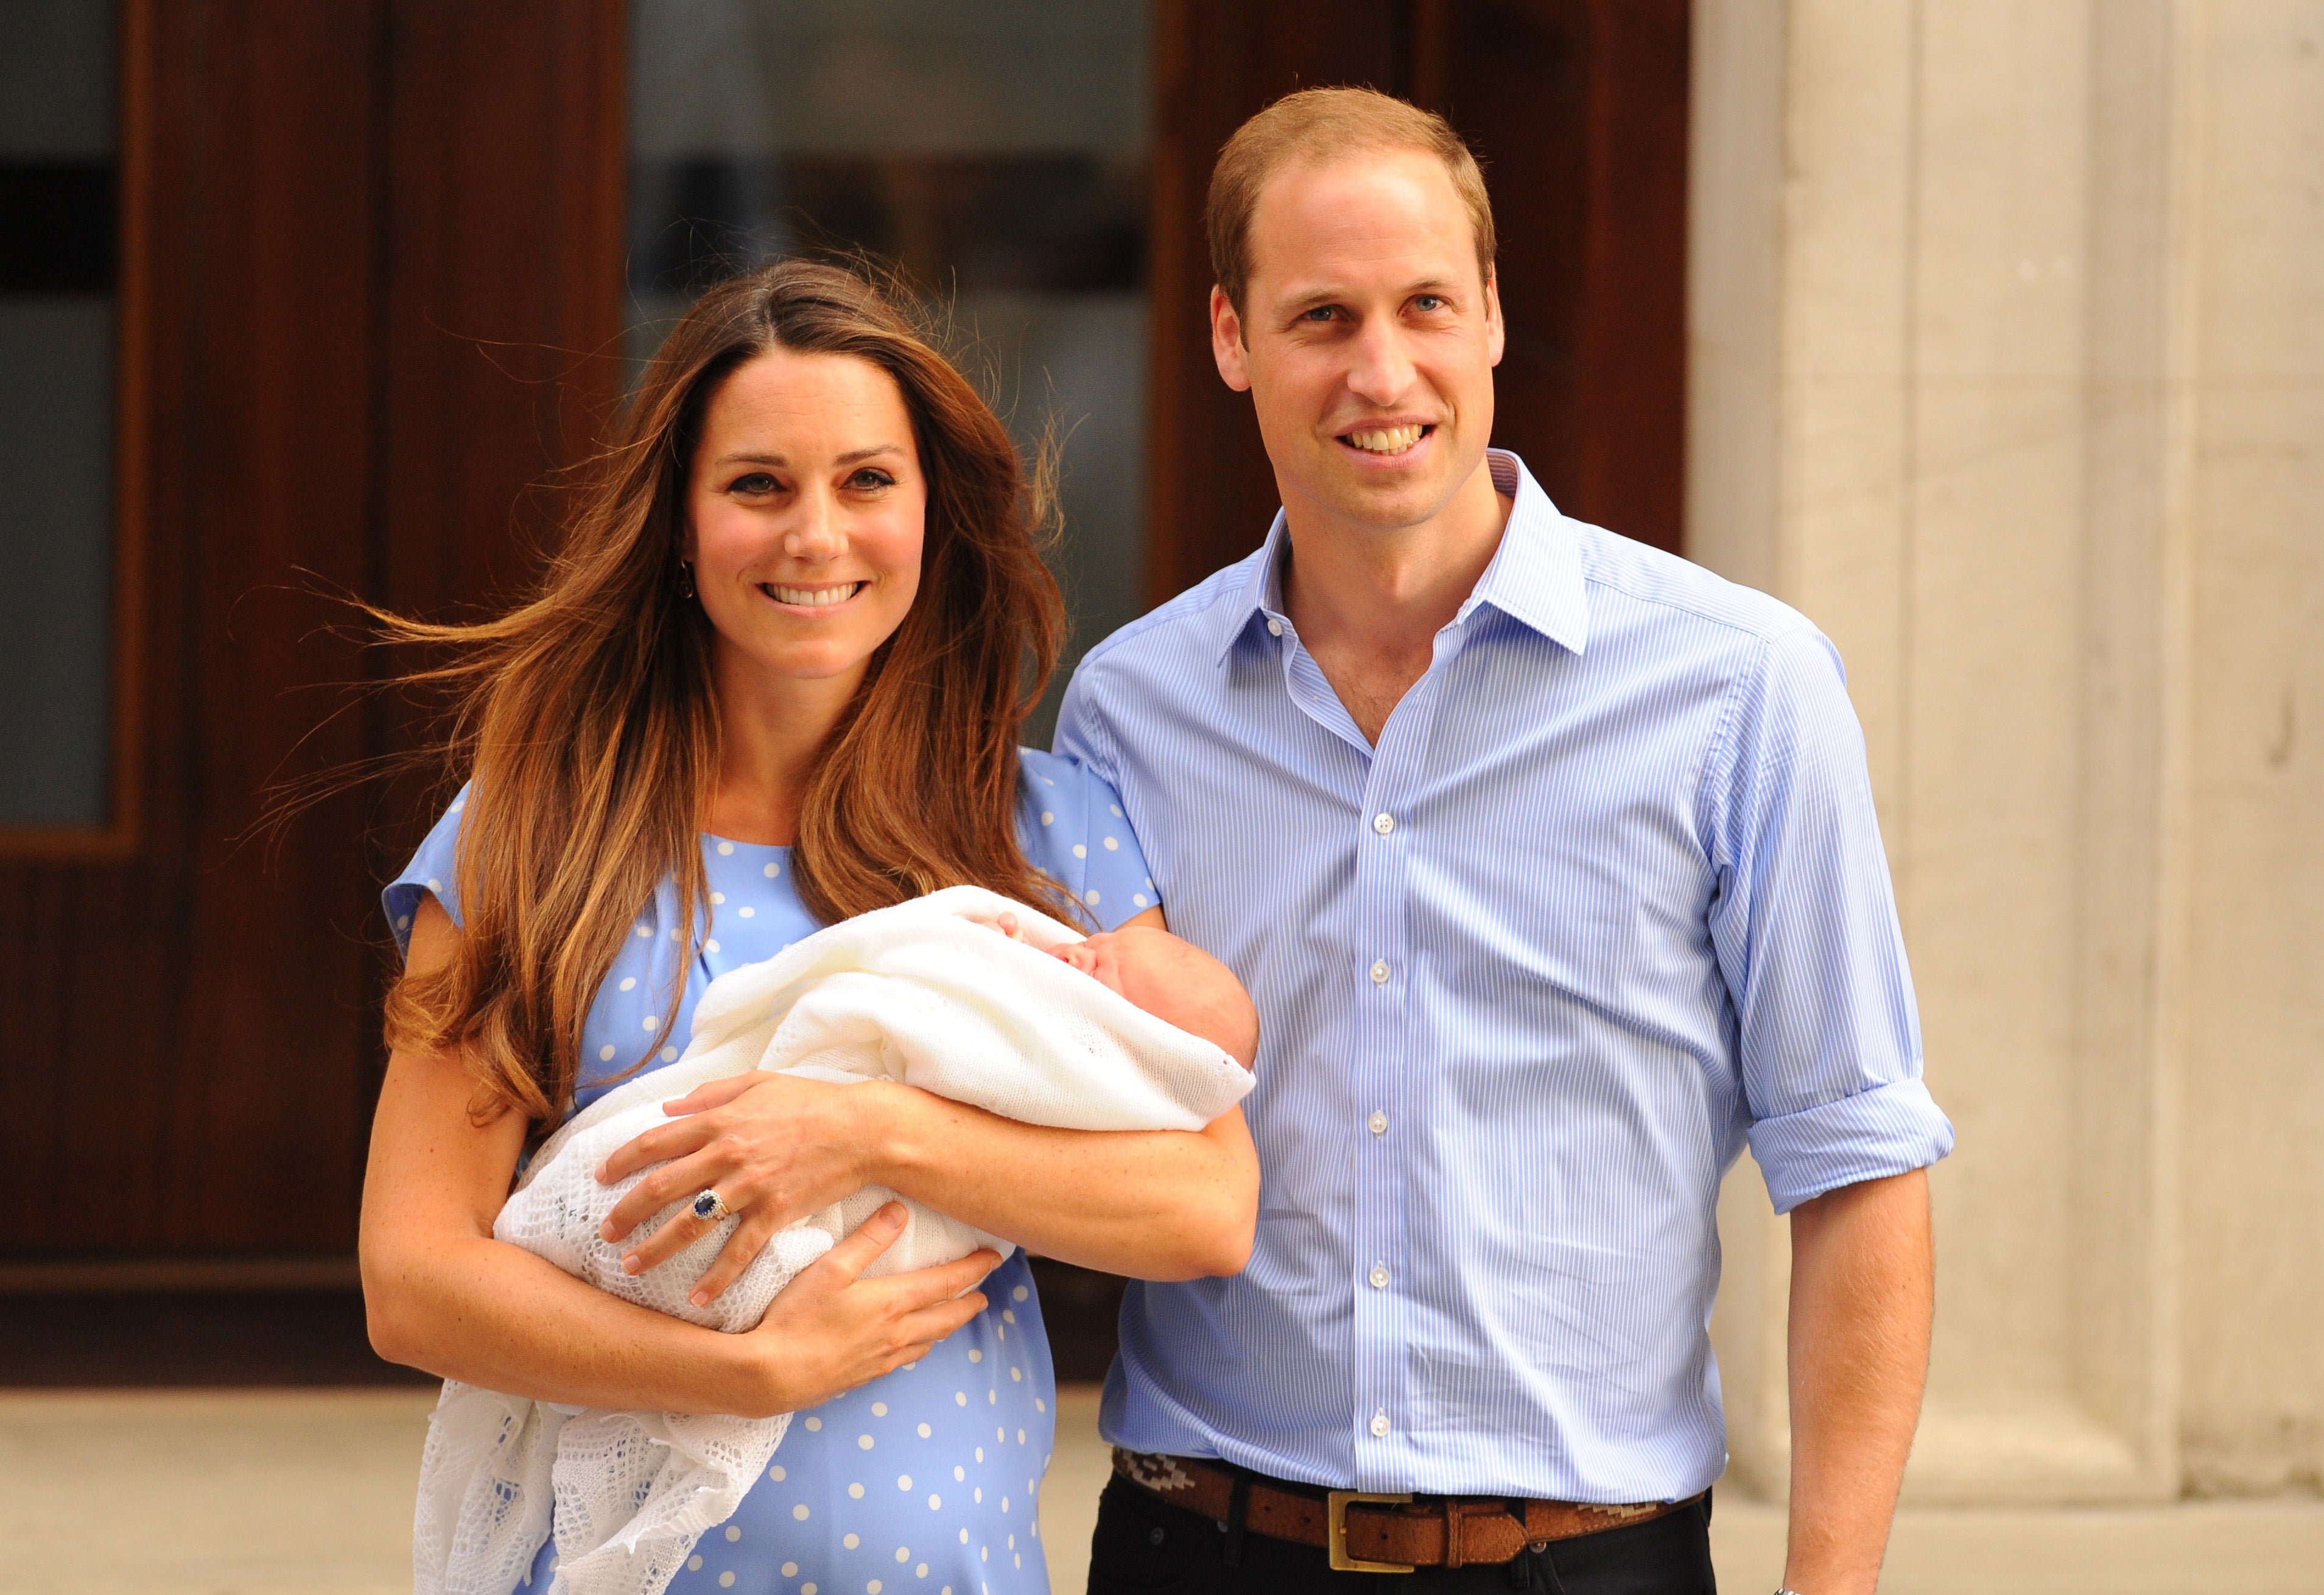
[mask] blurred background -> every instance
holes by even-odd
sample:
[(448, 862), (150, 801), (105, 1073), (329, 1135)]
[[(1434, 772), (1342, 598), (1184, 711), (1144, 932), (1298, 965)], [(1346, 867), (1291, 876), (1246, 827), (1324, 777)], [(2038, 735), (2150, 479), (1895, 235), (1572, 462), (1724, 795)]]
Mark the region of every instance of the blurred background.
[[(555, 535), (562, 470), (586, 455), (660, 329), (716, 274), (797, 249), (866, 252), (905, 271), (1019, 438), (1062, 437), (1069, 656), (1259, 542), (1277, 502), (1249, 408), (1211, 369), (1200, 202), (1217, 146), (1247, 115), (1296, 86), (1366, 82), (1445, 112), (1487, 164), (1510, 336), (1496, 428), (1564, 509), (1778, 594), (1830, 632), (1849, 661), (1922, 999), (1930, 1082), (1961, 1137), (1935, 1175), (1941, 1298), (1931, 1392), (1888, 1589), (2324, 1591), (2324, 0), (0, 0), (0, 1008), (14, 1140), (0, 1172), (0, 1590), (396, 1588), (429, 1382), (368, 1352), (351, 1256), (388, 958), (374, 897), (436, 812), (425, 773), (332, 799), (277, 838), (253, 834), (270, 783), (415, 746), (421, 706), (339, 691), (381, 674), (315, 589), (440, 617), (506, 601)], [(1747, 1159), (1721, 1198), (1727, 1277), (1715, 1322), (1735, 1457), (1714, 1530), (1732, 1587), (1771, 1587), (1781, 1565), (1785, 1238)], [(1067, 1391), (1045, 1516), (1060, 1588), (1072, 1588), (1102, 1462), (1085, 1394)], [(1061, 1379), (1102, 1375), (1118, 1283), (1041, 1265)], [(124, 1494), (151, 1507), (133, 1534), (111, 1526)]]

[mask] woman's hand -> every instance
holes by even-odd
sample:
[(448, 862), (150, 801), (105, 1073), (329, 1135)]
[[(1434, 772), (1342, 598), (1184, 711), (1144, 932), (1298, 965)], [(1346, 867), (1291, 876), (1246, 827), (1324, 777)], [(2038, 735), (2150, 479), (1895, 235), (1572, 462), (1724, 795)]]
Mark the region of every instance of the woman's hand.
[[(674, 1121), (635, 1137), (610, 1155), (597, 1175), (606, 1184), (659, 1163), (615, 1207), (601, 1230), (607, 1242), (619, 1243), (641, 1222), (706, 1189), (715, 1190), (740, 1220), (716, 1259), (699, 1279), (691, 1299), (705, 1306), (728, 1288), (778, 1230), (872, 1183), (876, 1108), (890, 1089), (874, 1081), (850, 1087), (755, 1071), (715, 1081), (663, 1105)], [(717, 1222), (681, 1210), (622, 1259), (633, 1275), (657, 1266), (699, 1238)]]
[(988, 1298), (973, 1288), (1002, 1259), (989, 1248), (948, 1264), (870, 1280), (859, 1276), (903, 1231), (907, 1216), (902, 1204), (890, 1202), (798, 1275), (773, 1302), (759, 1326), (742, 1338), (765, 1354), (757, 1360), (763, 1381), (739, 1415), (764, 1415), (808, 1409), (927, 1355), (934, 1346), (984, 1310)]

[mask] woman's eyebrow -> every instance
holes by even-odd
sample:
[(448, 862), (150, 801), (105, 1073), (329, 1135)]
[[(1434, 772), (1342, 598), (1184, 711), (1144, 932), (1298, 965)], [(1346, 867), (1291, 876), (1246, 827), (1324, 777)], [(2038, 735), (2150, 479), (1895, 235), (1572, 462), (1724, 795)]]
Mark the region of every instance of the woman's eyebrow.
[[(745, 463), (780, 468), (788, 466), (788, 457), (775, 453), (752, 453), (739, 452), (720, 456), (714, 463), (714, 468)], [(905, 451), (899, 444), (882, 443), (850, 451), (837, 457), (835, 463), (840, 466), (853, 465), (885, 454), (902, 455)]]

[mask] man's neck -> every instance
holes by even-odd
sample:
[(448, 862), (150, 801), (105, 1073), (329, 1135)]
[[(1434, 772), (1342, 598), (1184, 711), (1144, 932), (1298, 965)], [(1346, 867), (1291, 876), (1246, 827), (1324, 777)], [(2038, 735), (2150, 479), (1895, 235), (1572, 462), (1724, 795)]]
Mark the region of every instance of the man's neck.
[(1412, 526), (1386, 530), (1342, 521), (1312, 501), (1284, 496), (1290, 556), (1283, 579), (1285, 612), (1368, 742), (1376, 745), (1390, 712), (1432, 663), (1435, 635), (1453, 619), (1498, 551), (1513, 503), (1495, 490), (1488, 462), (1480, 458), (1476, 469), (1436, 515)]

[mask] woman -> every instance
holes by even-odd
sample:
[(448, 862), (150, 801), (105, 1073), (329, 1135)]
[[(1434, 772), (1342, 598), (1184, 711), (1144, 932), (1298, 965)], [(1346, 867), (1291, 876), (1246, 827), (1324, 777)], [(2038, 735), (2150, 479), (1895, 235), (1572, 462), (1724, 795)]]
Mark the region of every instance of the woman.
[[(383, 1356), (482, 1386), (560, 1403), (798, 1416), (770, 1470), (724, 1528), (705, 1536), (673, 1590), (1044, 1590), (1034, 1514), (1054, 1422), (1048, 1349), (1022, 1254), (866, 1281), (855, 1276), (896, 1233), (893, 1206), (793, 1283), (754, 1332), (723, 1336), (612, 1299), (490, 1234), (524, 1149), (614, 1082), (678, 1057), (703, 985), (834, 920), (965, 881), (1110, 927), (1162, 919), (1151, 881), (1111, 790), (1072, 763), (1014, 746), (1024, 709), (1056, 660), (1060, 605), (1033, 542), (1043, 499), (991, 411), (868, 284), (841, 270), (786, 262), (712, 290), (669, 337), (536, 597), (506, 617), (456, 628), (385, 619), (394, 637), (455, 645), (454, 662), (425, 675), (458, 694), (454, 748), (472, 777), (385, 899), (409, 961), (388, 1006), (392, 1056), (372, 1142), (360, 1248), (372, 1336)], [(715, 1297), (779, 1228), (867, 1183), (881, 1183), (1053, 1257), (1142, 1277), (1187, 1278), (1240, 1268), (1255, 1224), (1257, 1165), (1239, 1112), (1198, 1133), (1095, 1135), (1020, 1126), (899, 1086), (837, 1087), (771, 1075), (719, 1083), (669, 1105), (673, 1117), (612, 1157), (604, 1179), (661, 1164), (606, 1225), (609, 1239), (704, 1190), (742, 1218), (699, 1289)], [(681, 1214), (639, 1245), (625, 1266), (652, 1268), (708, 1222)], [(528, 1576), (545, 1588), (548, 1546)]]

